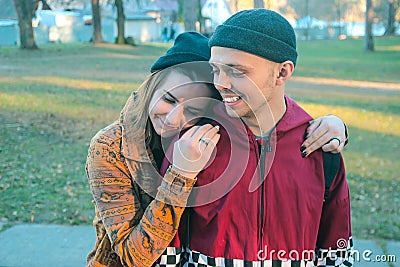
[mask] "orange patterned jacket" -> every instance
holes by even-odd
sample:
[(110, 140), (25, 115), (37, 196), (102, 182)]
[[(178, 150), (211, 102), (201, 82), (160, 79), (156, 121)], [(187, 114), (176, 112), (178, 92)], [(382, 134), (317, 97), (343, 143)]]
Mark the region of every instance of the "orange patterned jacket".
[(144, 140), (132, 140), (130, 134), (132, 130), (125, 122), (124, 113), (129, 115), (129, 109), (134, 103), (134, 97), (130, 96), (119, 120), (98, 132), (91, 142), (87, 158), (86, 169), (95, 208), (95, 217), (93, 221), (97, 236), (94, 249), (88, 254), (86, 266), (102, 267), (107, 266), (152, 266), (164, 251), (175, 235), (188, 197), (195, 181), (169, 172), (164, 177), (160, 177), (151, 150), (145, 146)]

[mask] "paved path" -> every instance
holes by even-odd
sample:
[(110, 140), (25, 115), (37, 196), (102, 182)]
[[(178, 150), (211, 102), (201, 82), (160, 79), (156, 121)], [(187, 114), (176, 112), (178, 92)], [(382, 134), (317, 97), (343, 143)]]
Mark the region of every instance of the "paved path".
[(78, 267), (85, 266), (86, 255), (94, 245), (95, 239), (95, 235), (94, 228), (90, 226), (70, 226), (48, 225), (26, 224), (24, 225), (18, 225), (8, 229), (0, 233), (0, 267)]
[[(0, 232), (0, 267), (81, 267), (85, 266), (85, 259), (87, 254), (93, 247), (95, 239), (95, 233), (93, 227), (89, 226), (69, 226), (49, 225), (26, 224), (15, 226)], [(357, 249), (354, 255), (356, 259), (355, 267), (389, 267), (389, 263), (376, 261), (390, 255), (395, 255), (397, 262), (392, 262), (392, 266), (396, 267), (400, 267), (400, 242), (388, 241), (386, 244), (386, 253), (373, 241), (356, 239), (354, 243)]]

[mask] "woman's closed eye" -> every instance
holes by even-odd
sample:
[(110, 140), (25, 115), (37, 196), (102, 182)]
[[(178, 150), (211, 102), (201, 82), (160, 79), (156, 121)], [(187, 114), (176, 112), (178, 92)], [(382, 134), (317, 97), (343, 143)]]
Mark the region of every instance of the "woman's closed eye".
[(161, 98), (162, 100), (170, 104), (176, 104), (176, 100), (170, 97), (166, 94), (164, 94)]

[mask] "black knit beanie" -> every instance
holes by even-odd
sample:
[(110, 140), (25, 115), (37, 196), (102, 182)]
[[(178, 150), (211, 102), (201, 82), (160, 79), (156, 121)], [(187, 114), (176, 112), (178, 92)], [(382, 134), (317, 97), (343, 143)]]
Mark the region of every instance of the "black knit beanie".
[(222, 24), (217, 27), (209, 42), (209, 47), (218, 46), (236, 49), (256, 55), (277, 63), (281, 63), (287, 60), (292, 61), (295, 66), (297, 58), (296, 43), (296, 38), (294, 30), (287, 20), (279, 14), (273, 11), (265, 9), (253, 9), (251, 10), (244, 10), (233, 15)]
[(210, 49), (208, 45), (208, 38), (201, 34), (197, 32), (184, 32), (177, 36), (175, 40), (174, 44), (171, 48), (167, 50), (166, 54), (160, 57), (151, 67), (151, 72), (167, 68), (178, 64), (196, 61), (208, 61), (210, 57)]

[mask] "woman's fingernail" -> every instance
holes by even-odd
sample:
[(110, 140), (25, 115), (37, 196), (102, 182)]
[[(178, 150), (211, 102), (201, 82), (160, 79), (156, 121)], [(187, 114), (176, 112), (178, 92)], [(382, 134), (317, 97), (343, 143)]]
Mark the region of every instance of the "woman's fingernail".
[(304, 139), (308, 138), (309, 133), (307, 132), (305, 132), (304, 137)]
[(304, 158), (307, 156), (307, 152), (303, 151), (301, 155), (303, 159)]
[(303, 145), (300, 147), (300, 151), (303, 152), (306, 148), (307, 147)]

